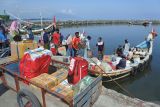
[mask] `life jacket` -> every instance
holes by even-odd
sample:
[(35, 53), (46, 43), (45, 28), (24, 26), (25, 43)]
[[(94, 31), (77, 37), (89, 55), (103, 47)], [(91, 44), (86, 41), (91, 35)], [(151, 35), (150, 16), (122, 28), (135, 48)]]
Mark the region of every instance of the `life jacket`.
[(84, 59), (80, 57), (75, 57), (71, 59), (71, 62), (69, 67), (68, 78), (68, 82), (71, 84), (75, 85), (76, 84), (88, 74), (88, 62)]
[(74, 38), (73, 36), (72, 43), (73, 49), (74, 47), (77, 51), (79, 48), (78, 46), (80, 42), (80, 38), (78, 38), (75, 36)]

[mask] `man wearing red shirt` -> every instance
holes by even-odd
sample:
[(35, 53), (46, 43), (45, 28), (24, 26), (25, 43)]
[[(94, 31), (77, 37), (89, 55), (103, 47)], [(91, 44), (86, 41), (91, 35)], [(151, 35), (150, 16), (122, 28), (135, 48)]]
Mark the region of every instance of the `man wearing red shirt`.
[(60, 38), (59, 29), (56, 29), (52, 36), (53, 41), (52, 39), (52, 42), (54, 43), (56, 50), (60, 44)]
[(79, 46), (80, 42), (79, 32), (76, 32), (75, 35), (72, 40), (72, 45), (74, 53), (74, 57), (77, 56), (77, 53), (79, 49), (78, 44)]

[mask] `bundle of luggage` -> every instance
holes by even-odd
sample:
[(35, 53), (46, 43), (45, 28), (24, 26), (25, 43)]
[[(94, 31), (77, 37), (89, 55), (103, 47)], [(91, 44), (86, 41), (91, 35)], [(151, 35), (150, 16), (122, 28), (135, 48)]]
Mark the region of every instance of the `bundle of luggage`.
[[(51, 74), (43, 73), (38, 76), (35, 77), (31, 79), (32, 83), (33, 83), (50, 91), (54, 94), (54, 93), (60, 95), (65, 101), (69, 103), (73, 101), (73, 99), (78, 98), (85, 89), (87, 93), (86, 87), (87, 88), (89, 88), (91, 90), (90, 88), (92, 88), (94, 89), (92, 94), (88, 94), (91, 96), (98, 88), (99, 84), (95, 89), (93, 87), (99, 82), (95, 82), (95, 85), (92, 85), (92, 87), (88, 87), (96, 80), (96, 78), (89, 75), (88, 74), (88, 62), (84, 59), (80, 57), (74, 57), (76, 58), (72, 58), (71, 61), (69, 68), (70, 69), (65, 69), (63, 68), (59, 69), (55, 72)], [(81, 99), (77, 99), (76, 101), (80, 100)], [(84, 96), (87, 97), (87, 95)]]
[(50, 75), (46, 73), (44, 73), (38, 76), (31, 79), (31, 81), (40, 86), (49, 90), (52, 90), (50, 89), (56, 86), (66, 79), (68, 75), (68, 71), (62, 68), (62, 69), (57, 70), (55, 73), (53, 73)]
[(32, 50), (25, 52), (25, 53), (21, 60), (20, 59), (19, 67), (20, 71), (20, 75), (26, 78), (30, 79), (34, 77), (38, 76), (43, 73), (48, 73), (48, 68), (50, 64), (51, 60), (51, 52), (48, 50), (46, 50), (42, 48), (39, 48)]

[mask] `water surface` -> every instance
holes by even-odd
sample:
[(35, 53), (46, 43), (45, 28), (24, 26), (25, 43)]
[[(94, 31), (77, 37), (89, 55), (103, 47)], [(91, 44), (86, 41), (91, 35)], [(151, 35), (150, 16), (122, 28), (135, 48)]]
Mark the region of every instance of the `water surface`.
[[(156, 29), (159, 34), (160, 30), (160, 26), (151, 26), (147, 27), (141, 26), (137, 26), (119, 25), (97, 25), (93, 26), (85, 26), (66, 28), (62, 28), (61, 31), (64, 36), (68, 35), (69, 34), (74, 34), (74, 32), (78, 31), (83, 32), (83, 30), (87, 33), (85, 34), (92, 36), (91, 45), (92, 50), (94, 48), (96, 44), (97, 38), (101, 36), (103, 39), (105, 43), (105, 54), (112, 54), (113, 52), (117, 47), (117, 46), (121, 44), (122, 46), (124, 43), (124, 39), (128, 39), (129, 43), (130, 41), (131, 46), (135, 46), (139, 43), (143, 41), (144, 39), (148, 34), (151, 31), (152, 27), (156, 28)], [(131, 93), (135, 96), (141, 99), (149, 101), (153, 101), (155, 102), (160, 101), (160, 54), (160, 39), (158, 36), (154, 42), (153, 55), (153, 56), (151, 61), (149, 65), (145, 70), (145, 71), (139, 73), (134, 77), (130, 77), (120, 82), (119, 83)], [(105, 83), (104, 85), (108, 88), (111, 88), (115, 90), (124, 94), (126, 94), (126, 93), (122, 91), (119, 87), (114, 84), (109, 84)], [(97, 54), (97, 50), (94, 50), (94, 55), (96, 56)]]

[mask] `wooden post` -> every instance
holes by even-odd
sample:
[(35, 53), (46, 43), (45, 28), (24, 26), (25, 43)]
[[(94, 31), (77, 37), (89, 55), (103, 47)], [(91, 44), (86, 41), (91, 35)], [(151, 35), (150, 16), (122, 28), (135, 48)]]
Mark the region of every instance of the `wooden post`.
[(1, 79), (4, 85), (7, 86), (7, 84), (4, 74), (4, 70), (3, 70), (1, 75)]
[(46, 93), (44, 89), (41, 88), (42, 96), (43, 103), (43, 107), (46, 107), (45, 94)]
[(14, 77), (16, 86), (16, 91), (18, 92), (20, 89), (18, 78), (15, 74), (15, 79)]
[(73, 107), (73, 98), (70, 102), (69, 107)]

